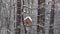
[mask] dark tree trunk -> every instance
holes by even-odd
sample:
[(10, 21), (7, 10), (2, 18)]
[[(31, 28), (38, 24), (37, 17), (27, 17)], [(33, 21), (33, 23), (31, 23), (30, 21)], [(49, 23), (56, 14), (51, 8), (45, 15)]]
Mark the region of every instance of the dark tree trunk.
[[(40, 8), (43, 3), (43, 7), (45, 4), (44, 5), (45, 1), (46, 0), (38, 0), (38, 13), (37, 20), (37, 24), (39, 24), (43, 26), (44, 26), (45, 18), (45, 8), (44, 7)], [(39, 33), (41, 29), (43, 34), (44, 32), (44, 28), (39, 26), (37, 26), (37, 34), (41, 34)]]
[(17, 18), (16, 22), (17, 20), (16, 25), (16, 33), (14, 34), (20, 34), (20, 28), (17, 26), (20, 26), (21, 20), (21, 15), (20, 17), (21, 11), (21, 0), (17, 0), (17, 16), (16, 20)]
[[(55, 5), (54, 7), (55, 2), (55, 0), (51, 0), (54, 2), (52, 5), (51, 10), (50, 21), (50, 25), (54, 25), (54, 11)], [(50, 26), (49, 34), (53, 34), (54, 28), (53, 30), (53, 26)]]

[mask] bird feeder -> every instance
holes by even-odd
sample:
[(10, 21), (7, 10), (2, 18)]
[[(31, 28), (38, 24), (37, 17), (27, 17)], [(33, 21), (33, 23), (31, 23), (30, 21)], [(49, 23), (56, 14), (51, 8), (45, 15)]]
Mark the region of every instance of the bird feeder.
[(24, 22), (25, 26), (31, 25), (32, 21), (32, 20), (30, 16), (26, 16), (28, 17), (24, 18)]

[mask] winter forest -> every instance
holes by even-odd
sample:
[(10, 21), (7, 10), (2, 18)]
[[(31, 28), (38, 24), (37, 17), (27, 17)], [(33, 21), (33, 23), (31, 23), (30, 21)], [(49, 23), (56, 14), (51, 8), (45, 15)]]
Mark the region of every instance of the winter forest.
[(0, 0), (0, 34), (60, 34), (60, 0)]

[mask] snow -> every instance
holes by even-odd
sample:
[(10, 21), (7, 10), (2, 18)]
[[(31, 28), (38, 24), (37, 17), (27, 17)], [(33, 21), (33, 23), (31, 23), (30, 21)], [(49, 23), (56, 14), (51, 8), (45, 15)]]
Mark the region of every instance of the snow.
[(32, 23), (32, 20), (30, 16), (28, 16), (24, 19), (25, 21), (28, 17), (31, 21)]

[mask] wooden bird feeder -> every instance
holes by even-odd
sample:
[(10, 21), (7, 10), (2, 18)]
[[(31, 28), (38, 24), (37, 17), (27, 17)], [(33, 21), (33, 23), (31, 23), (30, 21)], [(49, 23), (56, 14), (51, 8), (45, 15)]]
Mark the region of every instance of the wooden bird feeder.
[(31, 17), (27, 16), (24, 20), (24, 23), (26, 26), (31, 25), (32, 21)]

